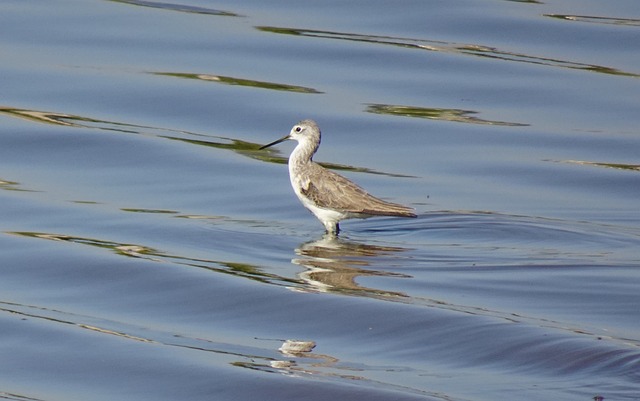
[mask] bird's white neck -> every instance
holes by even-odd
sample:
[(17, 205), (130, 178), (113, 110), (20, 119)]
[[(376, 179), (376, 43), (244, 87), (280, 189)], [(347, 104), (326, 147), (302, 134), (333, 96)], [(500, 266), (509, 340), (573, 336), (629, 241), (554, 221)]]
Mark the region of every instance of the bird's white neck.
[(296, 147), (292, 152), (289, 158), (289, 166), (297, 166), (305, 164), (311, 162), (313, 156), (317, 150), (319, 144), (315, 144), (309, 141), (300, 141)]

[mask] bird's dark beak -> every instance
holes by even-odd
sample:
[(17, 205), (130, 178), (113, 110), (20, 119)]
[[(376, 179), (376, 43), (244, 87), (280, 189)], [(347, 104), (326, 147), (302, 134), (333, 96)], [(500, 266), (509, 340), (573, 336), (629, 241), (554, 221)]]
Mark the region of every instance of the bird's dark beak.
[(260, 147), (259, 150), (261, 150), (272, 146), (282, 142), (286, 140), (290, 139), (290, 135), (287, 135), (275, 141)]

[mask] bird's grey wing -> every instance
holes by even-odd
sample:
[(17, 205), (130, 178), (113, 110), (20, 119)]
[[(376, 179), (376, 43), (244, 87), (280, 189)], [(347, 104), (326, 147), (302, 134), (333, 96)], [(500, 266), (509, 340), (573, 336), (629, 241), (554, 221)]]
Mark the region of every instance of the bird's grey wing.
[(384, 201), (373, 196), (354, 183), (338, 174), (324, 168), (314, 163), (313, 167), (308, 169), (304, 182), (301, 189), (303, 194), (318, 206), (324, 208), (335, 209), (347, 212), (372, 215), (382, 215), (415, 216), (412, 209), (398, 204)]

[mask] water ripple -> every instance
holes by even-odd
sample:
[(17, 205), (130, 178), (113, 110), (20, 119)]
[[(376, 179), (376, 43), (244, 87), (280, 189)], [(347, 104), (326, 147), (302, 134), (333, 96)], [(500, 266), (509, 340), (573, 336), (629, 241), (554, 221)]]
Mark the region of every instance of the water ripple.
[(313, 88), (279, 83), (260, 81), (234, 77), (208, 74), (204, 74), (171, 72), (155, 72), (151, 74), (157, 75), (173, 77), (219, 83), (229, 85), (252, 87), (263, 89), (300, 93), (319, 94), (324, 93)]
[(435, 108), (429, 108), (412, 106), (381, 104), (368, 104), (365, 111), (376, 114), (384, 114), (398, 116), (412, 117), (472, 124), (489, 125), (519, 127), (531, 125), (529, 124), (488, 120), (476, 117), (477, 111), (457, 109)]
[(620, 170), (633, 171), (640, 171), (640, 165), (636, 164), (615, 163), (611, 162), (599, 162), (579, 160), (564, 160), (559, 162), (575, 164), (580, 165), (600, 167), (616, 169)]
[(137, 6), (153, 8), (165, 10), (198, 14), (233, 17), (241, 17), (241, 15), (232, 12), (213, 9), (204, 7), (194, 6), (183, 4), (161, 2), (145, 0), (106, 0), (111, 2), (127, 4)]
[(542, 14), (546, 17), (554, 18), (567, 21), (583, 22), (587, 23), (604, 24), (623, 26), (640, 27), (640, 19), (620, 18), (611, 17), (595, 16), (576, 15), (562, 14)]
[(507, 51), (494, 47), (477, 44), (465, 44), (424, 39), (407, 38), (373, 35), (294, 28), (267, 26), (257, 26), (256, 29), (266, 32), (273, 33), (307, 37), (350, 41), (395, 46), (415, 50), (440, 52), (487, 58), (504, 61), (525, 63), (553, 67), (587, 71), (611, 75), (639, 78), (640, 74), (621, 70), (612, 67), (571, 61), (553, 58), (537, 56)]

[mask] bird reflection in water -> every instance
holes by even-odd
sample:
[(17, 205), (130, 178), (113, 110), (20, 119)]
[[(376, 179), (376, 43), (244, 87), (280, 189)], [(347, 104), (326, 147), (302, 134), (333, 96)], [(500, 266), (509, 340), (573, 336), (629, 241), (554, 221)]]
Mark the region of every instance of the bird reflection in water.
[[(358, 277), (379, 276), (402, 278), (411, 277), (403, 274), (367, 268), (374, 262), (378, 264), (387, 257), (408, 250), (407, 248), (366, 244), (347, 240), (326, 234), (321, 239), (301, 244), (294, 252), (301, 257), (291, 260), (294, 264), (302, 266), (306, 269), (298, 274), (298, 278), (308, 285), (307, 290), (321, 292), (335, 292), (361, 296), (390, 298), (397, 297), (408, 297), (404, 293), (360, 286), (356, 281)], [(389, 260), (389, 265), (398, 261), (392, 256)]]

